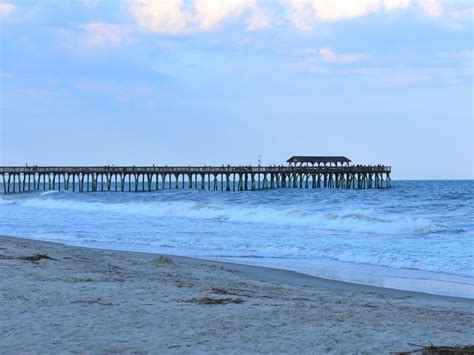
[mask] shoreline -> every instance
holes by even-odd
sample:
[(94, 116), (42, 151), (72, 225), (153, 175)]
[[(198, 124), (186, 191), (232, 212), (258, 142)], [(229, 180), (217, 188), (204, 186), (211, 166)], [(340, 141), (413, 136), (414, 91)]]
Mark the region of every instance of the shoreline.
[[(379, 211), (371, 207), (372, 198), (386, 200), (384, 196), (375, 195), (371, 192), (349, 208), (344, 196), (334, 200), (335, 205), (327, 210), (323, 190), (319, 202), (302, 191), (296, 190), (288, 195), (280, 190), (271, 196), (250, 195), (244, 199), (215, 197), (193, 190), (188, 194), (168, 195), (164, 189), (155, 198), (154, 193), (133, 195), (104, 194), (100, 196), (94, 193), (73, 196), (61, 190), (36, 193), (5, 199), (3, 210), (8, 221), (2, 233), (20, 237), (25, 236), (78, 246), (114, 250), (138, 251), (160, 254), (181, 255), (203, 259), (289, 270), (322, 278), (378, 287), (464, 298), (474, 298), (474, 275), (471, 269), (468, 250), (472, 239), (469, 222), (463, 220), (461, 212), (470, 213), (461, 200), (449, 201), (448, 205), (461, 213), (453, 213), (452, 218), (436, 217), (437, 209), (419, 201), (412, 201), (419, 211), (413, 214), (408, 212), (397, 194), (391, 202)], [(401, 195), (416, 191), (418, 185), (401, 183)], [(471, 185), (446, 184), (455, 191), (460, 191)], [(41, 195), (53, 193), (58, 193), (46, 198)], [(78, 223), (68, 223), (71, 218)], [(30, 218), (22, 218), (24, 212)]]
[(371, 292), (385, 294), (404, 296), (419, 297), (443, 301), (455, 301), (466, 302), (474, 305), (474, 298), (442, 295), (423, 292), (411, 291), (401, 289), (375, 286), (321, 277), (292, 270), (224, 261), (207, 259), (181, 255), (136, 251), (108, 249), (109, 248), (97, 248), (85, 246), (76, 246), (58, 242), (45, 241), (37, 239), (0, 235), (0, 239), (17, 240), (40, 245), (44, 244), (55, 246), (63, 246), (69, 248), (75, 248), (87, 250), (102, 251), (110, 253), (115, 253), (145, 257), (146, 258), (163, 256), (186, 262), (204, 264), (216, 266), (224, 266), (229, 270), (243, 274), (259, 281), (280, 283), (292, 286), (297, 286), (323, 288), (338, 290), (361, 292)]
[(420, 350), (409, 344), (454, 346), (472, 343), (471, 329), (474, 322), (474, 300), (378, 288), (318, 278), (289, 271), (178, 256), (96, 249), (11, 237), (0, 236), (0, 349), (6, 353), (215, 353), (299, 353), (303, 354), (326, 353), (383, 353)]
[[(392, 287), (378, 286), (364, 283), (360, 283), (309, 274), (301, 271), (269, 266), (235, 262), (224, 260), (209, 259), (183, 255), (154, 252), (126, 250), (85, 246), (72, 245), (60, 242), (47, 241), (29, 238), (4, 235), (0, 235), (0, 238), (10, 238), (35, 243), (45, 243), (53, 245), (59, 245), (76, 248), (122, 253), (133, 255), (152, 256), (166, 256), (194, 262), (203, 262), (212, 265), (226, 265), (231, 269), (235, 271), (242, 272), (249, 276), (257, 275), (265, 281), (270, 281), (287, 283), (295, 286), (312, 285), (318, 287), (323, 287), (356, 291), (367, 291), (388, 294), (411, 295), (419, 295), (423, 297), (431, 297), (470, 301), (474, 303), (474, 292), (471, 297), (466, 297), (455, 295), (450, 295)], [(413, 279), (409, 278), (409, 281), (425, 282), (429, 283), (434, 280)], [(472, 289), (474, 286), (470, 284), (466, 284)], [(380, 281), (385, 278), (379, 276)], [(386, 279), (391, 278), (387, 275)]]

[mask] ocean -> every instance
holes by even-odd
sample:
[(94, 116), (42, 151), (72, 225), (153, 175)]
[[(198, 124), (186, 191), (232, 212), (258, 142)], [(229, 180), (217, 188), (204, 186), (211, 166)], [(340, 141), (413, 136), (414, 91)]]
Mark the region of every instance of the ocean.
[(184, 190), (161, 190), (154, 192), (91, 192), (39, 191), (13, 195), (0, 195), (0, 234), (57, 242), (78, 246), (181, 255), (292, 270), (316, 276), (357, 283), (438, 294), (474, 298), (474, 181), (393, 181), (393, 189), (342, 190), (332, 189), (281, 189), (235, 192)]

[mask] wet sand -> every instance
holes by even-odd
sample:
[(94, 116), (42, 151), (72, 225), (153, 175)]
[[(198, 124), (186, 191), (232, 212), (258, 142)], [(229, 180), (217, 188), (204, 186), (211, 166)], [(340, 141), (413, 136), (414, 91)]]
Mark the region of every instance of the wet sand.
[[(309, 353), (384, 353), (417, 349), (413, 344), (458, 345), (474, 343), (471, 331), (474, 326), (474, 300), (437, 296), (365, 286), (317, 278), (289, 271), (171, 256), (81, 248), (52, 243), (0, 236), (0, 353), (65, 353), (72, 352), (105, 353)], [(46, 255), (52, 259), (30, 260), (23, 258), (37, 254)]]

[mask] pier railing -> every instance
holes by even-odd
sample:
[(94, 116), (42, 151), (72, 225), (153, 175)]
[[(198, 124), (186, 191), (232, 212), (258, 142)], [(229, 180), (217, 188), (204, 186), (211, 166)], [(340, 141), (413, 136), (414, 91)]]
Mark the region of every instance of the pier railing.
[(354, 165), (348, 166), (289, 166), (203, 166), (180, 166), (172, 167), (162, 166), (158, 167), (142, 166), (88, 166), (80, 167), (66, 166), (60, 167), (56, 166), (26, 167), (0, 167), (0, 174), (7, 173), (25, 174), (46, 173), (130, 173), (178, 173), (182, 174), (193, 173), (239, 173), (243, 172), (252, 173), (275, 173), (312, 172), (316, 173), (343, 172), (352, 172), (356, 173), (360, 172), (385, 173), (391, 173), (391, 166)]

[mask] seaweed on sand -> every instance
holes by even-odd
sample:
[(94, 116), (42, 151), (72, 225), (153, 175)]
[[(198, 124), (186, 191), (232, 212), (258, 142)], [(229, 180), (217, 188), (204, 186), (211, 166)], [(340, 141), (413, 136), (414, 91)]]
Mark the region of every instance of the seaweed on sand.
[(415, 350), (404, 352), (398, 352), (394, 354), (399, 355), (413, 355), (417, 354), (426, 355), (474, 355), (474, 345), (458, 346), (460, 345), (452, 346), (435, 346), (432, 344), (428, 346), (418, 345), (409, 343), (408, 345), (420, 348)]
[(240, 304), (244, 302), (245, 301), (239, 298), (218, 298), (204, 297), (198, 299), (194, 298), (188, 301), (189, 303), (193, 303), (201, 305), (217, 305), (236, 304)]
[(10, 259), (23, 260), (33, 262), (37, 262), (43, 259), (52, 260), (57, 260), (51, 257), (46, 254), (32, 254), (34, 255), (22, 256), (12, 256), (0, 255), (0, 259)]

